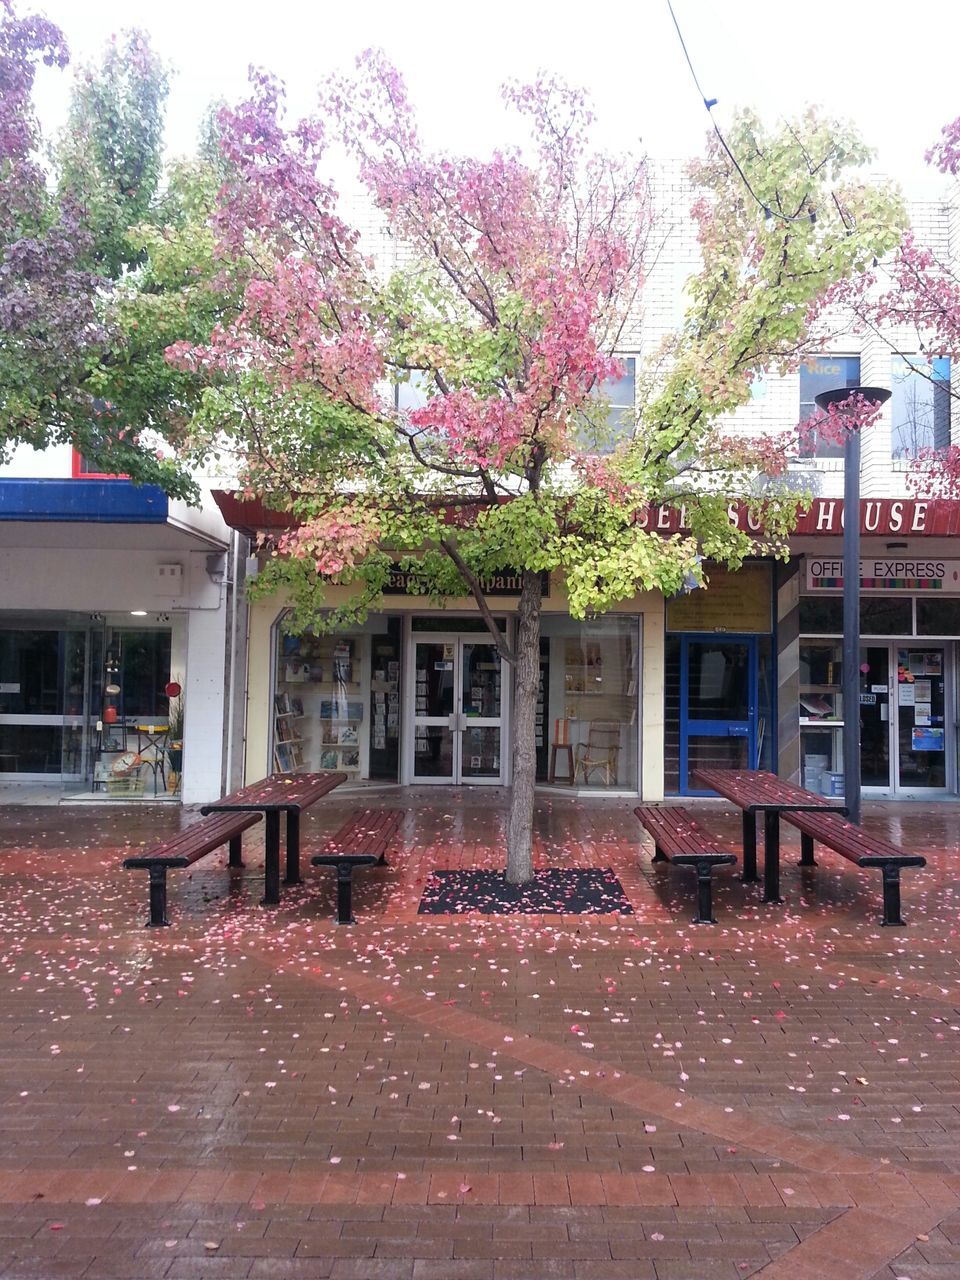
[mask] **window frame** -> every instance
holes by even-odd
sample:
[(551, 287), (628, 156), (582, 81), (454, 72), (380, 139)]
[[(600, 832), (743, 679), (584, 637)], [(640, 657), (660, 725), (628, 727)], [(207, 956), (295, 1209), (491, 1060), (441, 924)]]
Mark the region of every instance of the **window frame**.
[[(950, 357), (925, 357), (920, 353), (905, 353), (895, 352), (891, 354), (890, 371), (891, 402), (890, 407), (890, 456), (893, 463), (908, 463), (918, 455), (905, 448), (897, 449), (898, 425), (896, 415), (897, 390), (898, 380), (895, 372), (898, 362), (906, 376), (899, 380), (902, 385), (913, 379), (918, 379), (929, 384), (931, 388), (930, 402), (932, 443), (919, 448), (937, 450), (949, 447), (953, 438), (952, 426), (951, 399), (952, 371)], [(946, 427), (943, 440), (937, 441), (937, 383), (946, 388)], [(927, 369), (927, 373), (923, 372), (921, 366)]]
[[(808, 401), (804, 399), (802, 386), (804, 366), (809, 370), (810, 364), (823, 361), (856, 361), (856, 374), (847, 373), (845, 383), (847, 387), (859, 386), (862, 373), (862, 360), (860, 352), (846, 352), (820, 352), (808, 354), (801, 359), (798, 371), (798, 421), (801, 426), (806, 422), (816, 408), (814, 396)], [(818, 435), (813, 442), (812, 451), (805, 451), (802, 437), (798, 444), (798, 461), (804, 463), (819, 462), (836, 462), (843, 459), (844, 452), (843, 445), (830, 442), (822, 446)], [(806, 404), (812, 405), (811, 413), (804, 417), (804, 408)], [(830, 451), (820, 453), (821, 447)], [(852, 376), (855, 380), (849, 381)]]

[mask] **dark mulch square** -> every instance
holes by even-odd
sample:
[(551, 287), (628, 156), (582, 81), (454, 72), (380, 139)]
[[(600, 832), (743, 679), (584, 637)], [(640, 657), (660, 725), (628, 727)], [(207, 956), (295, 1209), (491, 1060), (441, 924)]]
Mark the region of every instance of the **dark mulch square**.
[(521, 886), (509, 884), (503, 872), (472, 869), (434, 871), (427, 882), (418, 910), (419, 914), (454, 914), (472, 911), (488, 914), (538, 913), (553, 914), (590, 914), (611, 913), (632, 914), (632, 908), (617, 877), (610, 868), (577, 868), (573, 869), (547, 869), (536, 872), (532, 880)]

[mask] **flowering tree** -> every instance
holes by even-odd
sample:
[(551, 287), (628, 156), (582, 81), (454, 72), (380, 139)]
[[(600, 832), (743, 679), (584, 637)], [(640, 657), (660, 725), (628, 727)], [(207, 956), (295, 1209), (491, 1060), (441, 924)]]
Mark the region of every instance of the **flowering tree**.
[[(179, 167), (161, 187), (163, 114), (167, 75), (142, 34), (133, 31), (111, 43), (100, 66), (82, 69), (75, 82), (67, 126), (54, 147), (52, 173), (40, 164), (41, 137), (30, 103), (38, 63), (64, 68), (69, 57), (61, 31), (41, 17), (17, 17), (11, 0), (0, 0), (0, 455), (19, 442), (42, 449), (53, 443), (70, 443), (101, 471), (126, 474), (185, 497), (197, 489), (169, 452), (157, 448), (185, 414), (190, 381), (164, 361), (163, 351), (175, 335), (153, 321), (161, 294), (176, 292), (177, 336), (199, 311), (200, 331), (207, 332), (223, 299), (195, 307), (198, 290), (184, 291), (203, 272), (207, 212), (193, 218), (200, 167)], [(188, 223), (198, 228), (178, 275), (170, 269), (170, 227), (181, 232)], [(217, 182), (206, 182), (211, 202)]]
[[(674, 595), (691, 576), (701, 581), (703, 557), (735, 566), (757, 545), (730, 527), (725, 511), (732, 496), (763, 512), (771, 549), (782, 549), (797, 498), (771, 478), (784, 467), (782, 444), (725, 436), (717, 420), (749, 397), (753, 373), (796, 354), (822, 291), (895, 241), (896, 211), (876, 190), (843, 181), (842, 170), (863, 155), (857, 141), (835, 124), (812, 119), (768, 137), (749, 116), (737, 127), (752, 185), (773, 213), (766, 222), (717, 149), (695, 170), (703, 270), (691, 283), (689, 313), (680, 334), (658, 354), (662, 376), (650, 382), (636, 423), (622, 440), (609, 439), (601, 385), (618, 372), (623, 328), (635, 313), (656, 232), (646, 166), (641, 159), (604, 156), (589, 149), (590, 114), (583, 95), (554, 80), (505, 89), (505, 100), (529, 123), (533, 150), (495, 152), (489, 160), (430, 155), (420, 139), (400, 76), (379, 55), (366, 54), (356, 79), (326, 84), (317, 117), (287, 126), (281, 85), (255, 75), (250, 99), (220, 117), (229, 172), (216, 221), (225, 279), (244, 288), (241, 309), (203, 344), (181, 341), (168, 352), (173, 364), (210, 380), (193, 427), (198, 455), (229, 454), (237, 461), (242, 491), (289, 511), (295, 527), (277, 542), (259, 585), (290, 592), (297, 626), (339, 626), (375, 605), (396, 562), (410, 572), (417, 591), (439, 599), (472, 595), (514, 677), (513, 788), (507, 835), (507, 876), (516, 883), (530, 878), (542, 572), (562, 576), (574, 617), (600, 612), (646, 588)], [(345, 145), (393, 246), (392, 261), (376, 260), (324, 175), (327, 146), (335, 140)], [(500, 633), (481, 587), (483, 575), (510, 566), (521, 579), (515, 641)], [(691, 531), (668, 539), (643, 528), (648, 503), (672, 500), (685, 501)], [(325, 612), (325, 587), (331, 580), (354, 588), (350, 604)], [(396, 387), (420, 393), (419, 407), (399, 409)]]

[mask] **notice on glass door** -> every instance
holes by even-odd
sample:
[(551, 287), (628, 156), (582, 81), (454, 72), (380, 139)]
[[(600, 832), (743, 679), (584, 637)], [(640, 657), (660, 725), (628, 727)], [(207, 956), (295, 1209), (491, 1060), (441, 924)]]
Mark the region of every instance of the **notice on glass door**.
[(898, 699), (900, 707), (913, 706), (915, 703), (915, 687), (913, 684), (906, 683), (899, 685), (898, 694)]

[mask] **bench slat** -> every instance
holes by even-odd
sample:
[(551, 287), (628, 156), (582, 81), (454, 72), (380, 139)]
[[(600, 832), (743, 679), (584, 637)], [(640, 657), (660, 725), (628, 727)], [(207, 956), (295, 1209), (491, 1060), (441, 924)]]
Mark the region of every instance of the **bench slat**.
[(325, 853), (332, 854), (376, 853), (378, 857), (387, 849), (405, 814), (400, 810), (366, 810), (351, 816), (326, 842)]
[(148, 868), (155, 863), (164, 863), (173, 867), (190, 865), (199, 858), (219, 847), (232, 837), (242, 832), (261, 820), (261, 814), (246, 812), (232, 812), (212, 815), (193, 824), (169, 839), (152, 846), (142, 853), (130, 856), (123, 861), (124, 868), (135, 869)]
[[(865, 865), (877, 865), (876, 859), (883, 861), (898, 861), (901, 865), (918, 866), (925, 865), (925, 859), (920, 855), (909, 854), (881, 837), (874, 836), (836, 814), (794, 813), (782, 814), (783, 820), (852, 861)], [(872, 862), (860, 862), (865, 858), (871, 858)]]
[(649, 806), (639, 806), (634, 809), (635, 815), (664, 851), (671, 856), (682, 854), (732, 856), (720, 847), (716, 839), (696, 822), (682, 806), (661, 807)]

